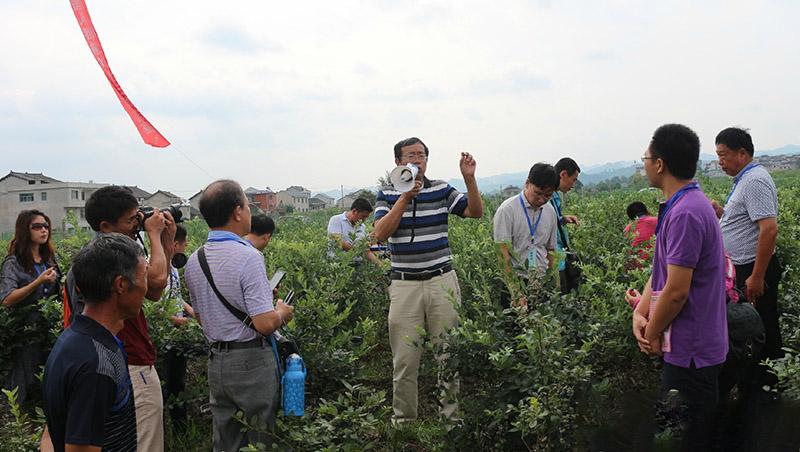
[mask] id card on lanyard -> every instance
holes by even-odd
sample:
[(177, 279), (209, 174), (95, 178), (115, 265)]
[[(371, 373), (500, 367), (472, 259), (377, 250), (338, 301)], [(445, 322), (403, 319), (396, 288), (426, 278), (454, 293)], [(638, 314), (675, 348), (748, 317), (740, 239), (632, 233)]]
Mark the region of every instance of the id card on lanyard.
[(542, 208), (540, 207), (535, 225), (532, 221), (524, 201), (522, 192), (520, 192), (519, 201), (526, 218), (531, 238), (531, 246), (528, 253), (528, 268), (532, 269), (536, 268), (538, 258), (535, 243), (535, 234), (542, 216)]

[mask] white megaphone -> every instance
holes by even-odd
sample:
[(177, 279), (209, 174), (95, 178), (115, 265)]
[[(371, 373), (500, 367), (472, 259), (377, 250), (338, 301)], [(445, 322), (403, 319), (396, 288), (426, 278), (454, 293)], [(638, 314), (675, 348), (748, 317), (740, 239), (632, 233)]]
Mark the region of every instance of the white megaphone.
[(409, 191), (415, 187), (415, 179), (419, 171), (418, 166), (410, 163), (404, 166), (397, 166), (389, 175), (390, 182), (397, 191), (404, 193)]

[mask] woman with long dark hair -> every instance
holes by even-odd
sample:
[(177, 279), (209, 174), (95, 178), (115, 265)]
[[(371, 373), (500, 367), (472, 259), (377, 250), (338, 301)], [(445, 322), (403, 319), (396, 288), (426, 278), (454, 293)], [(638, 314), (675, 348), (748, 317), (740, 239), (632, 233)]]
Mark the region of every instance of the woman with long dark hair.
[(25, 336), (20, 338), (20, 343), (25, 344), (16, 352), (11, 370), (4, 383), (4, 387), (9, 389), (18, 388), (18, 401), (21, 405), (30, 393), (30, 388), (47, 357), (47, 336), (49, 329), (40, 310), (36, 306), (39, 300), (58, 293), (60, 272), (56, 263), (54, 249), (50, 241), (50, 220), (43, 212), (36, 210), (23, 210), (18, 216), (15, 228), (15, 235), (9, 245), (8, 255), (4, 259), (0, 273), (0, 299), (4, 308), (13, 310), (15, 322), (20, 322), (20, 330), (26, 330)]

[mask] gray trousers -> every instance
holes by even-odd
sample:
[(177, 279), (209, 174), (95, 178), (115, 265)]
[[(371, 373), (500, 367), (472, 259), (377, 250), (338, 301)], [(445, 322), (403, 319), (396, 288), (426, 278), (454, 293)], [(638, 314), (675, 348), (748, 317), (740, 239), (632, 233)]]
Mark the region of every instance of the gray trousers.
[[(271, 433), (274, 428), (280, 393), (274, 353), (268, 342), (260, 348), (254, 348), (218, 351), (212, 349), (208, 364), (208, 380), (210, 392), (210, 407), (213, 419), (213, 451), (235, 452), (249, 444), (263, 443), (269, 447), (272, 443)], [(237, 411), (242, 411), (248, 422), (255, 416), (260, 431), (242, 431), (242, 425), (233, 418)]]

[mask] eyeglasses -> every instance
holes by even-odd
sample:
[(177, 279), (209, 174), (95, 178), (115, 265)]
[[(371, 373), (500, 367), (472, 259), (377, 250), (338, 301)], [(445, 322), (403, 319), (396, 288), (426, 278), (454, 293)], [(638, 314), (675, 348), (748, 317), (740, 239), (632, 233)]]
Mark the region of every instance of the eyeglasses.
[(31, 225), (31, 229), (37, 231), (43, 229), (43, 228), (48, 230), (50, 229), (50, 225), (49, 224), (45, 222), (46, 223), (32, 223)]
[(427, 156), (424, 152), (413, 152), (411, 153), (403, 154), (402, 157), (403, 160), (425, 160)]
[(639, 159), (644, 163), (647, 160), (656, 160), (660, 157), (650, 157), (644, 156)]

